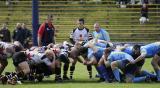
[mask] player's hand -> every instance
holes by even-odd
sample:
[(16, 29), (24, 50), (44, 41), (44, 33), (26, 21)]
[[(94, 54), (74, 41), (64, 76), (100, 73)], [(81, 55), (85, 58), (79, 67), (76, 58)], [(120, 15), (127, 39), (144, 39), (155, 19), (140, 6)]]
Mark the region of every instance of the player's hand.
[(87, 65), (87, 61), (83, 61), (83, 64), (86, 65)]

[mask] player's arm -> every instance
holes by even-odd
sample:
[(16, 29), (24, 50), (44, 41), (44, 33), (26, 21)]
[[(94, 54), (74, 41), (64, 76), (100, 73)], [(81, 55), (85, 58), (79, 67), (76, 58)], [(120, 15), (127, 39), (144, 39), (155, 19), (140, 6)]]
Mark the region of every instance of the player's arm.
[(127, 44), (126, 44), (123, 46), (120, 45), (116, 46), (116, 50), (118, 51), (122, 51), (126, 49), (126, 48), (130, 46)]
[(68, 57), (68, 58), (70, 62), (70, 63), (74, 63), (77, 58), (78, 57), (74, 54), (72, 53), (75, 51), (71, 51), (74, 49), (72, 47), (72, 50), (70, 51), (68, 51), (69, 56)]
[(88, 58), (89, 58), (89, 61), (87, 60), (86, 59), (84, 65), (92, 65), (94, 62), (95, 57), (92, 55), (94, 54), (90, 54)]
[(41, 39), (42, 41), (42, 37), (45, 29), (45, 23), (43, 23), (40, 27), (38, 31), (38, 39), (37, 37), (38, 42), (38, 46), (42, 46)]
[(135, 64), (134, 63), (135, 61), (132, 56), (128, 55), (127, 55), (126, 59), (131, 63)]
[(105, 34), (104, 38), (106, 41), (110, 41), (110, 37), (108, 32), (103, 33)]
[(94, 58), (96, 57), (91, 57), (91, 60), (89, 61), (87, 61), (86, 65), (92, 65), (94, 62)]
[(139, 57), (135, 59), (134, 63), (136, 63), (144, 59), (145, 59), (145, 55), (143, 54), (139, 56)]
[(106, 67), (110, 67), (111, 63), (110, 58), (111, 60), (111, 56), (109, 56), (106, 58), (105, 54), (104, 57), (104, 62)]
[(147, 54), (146, 50), (142, 50), (141, 53), (141, 55), (135, 59), (134, 63), (136, 63), (144, 59), (145, 59), (146, 54)]

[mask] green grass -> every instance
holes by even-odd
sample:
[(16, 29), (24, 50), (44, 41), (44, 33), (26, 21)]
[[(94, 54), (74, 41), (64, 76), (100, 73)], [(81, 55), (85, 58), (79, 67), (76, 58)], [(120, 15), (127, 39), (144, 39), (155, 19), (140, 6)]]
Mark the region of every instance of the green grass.
[[(54, 75), (53, 75), (49, 78), (45, 78), (43, 82), (38, 83), (30, 82), (26, 82), (21, 85), (1, 85), (0, 83), (0, 88), (12, 88), (10, 87), (15, 88), (116, 88), (114, 87), (119, 88), (145, 88), (143, 87), (148, 88), (159, 88), (160, 84), (158, 83), (97, 83), (98, 78), (89, 79), (88, 77), (88, 73), (86, 69), (86, 67), (81, 64), (78, 63), (76, 66), (76, 69), (74, 75), (74, 80), (70, 81), (66, 81), (63, 83), (56, 83), (52, 80), (54, 80)], [(143, 69), (147, 69), (149, 71), (153, 71), (153, 70), (150, 64), (151, 59), (147, 59), (144, 66), (143, 65)], [(14, 66), (12, 65), (12, 61), (13, 60), (9, 59), (9, 64), (7, 68), (6, 68), (4, 72), (7, 71), (14, 71)], [(94, 77), (96, 73), (95, 69), (93, 69), (93, 77)]]

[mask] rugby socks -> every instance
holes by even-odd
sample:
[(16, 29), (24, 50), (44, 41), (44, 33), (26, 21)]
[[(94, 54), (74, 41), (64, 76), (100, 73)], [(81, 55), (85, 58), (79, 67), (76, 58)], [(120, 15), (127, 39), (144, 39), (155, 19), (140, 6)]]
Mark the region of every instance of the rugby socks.
[(115, 77), (118, 82), (121, 82), (120, 77), (120, 73), (118, 68), (114, 68), (116, 69), (112, 69), (113, 73)]
[(11, 72), (6, 72), (5, 75), (6, 79), (9, 80), (18, 80), (18, 76), (17, 76), (16, 72), (13, 72), (9, 73)]
[(88, 75), (89, 73), (89, 78), (92, 78), (92, 66), (91, 65), (87, 65)]
[(69, 69), (69, 63), (65, 63), (63, 67), (63, 77), (67, 77), (68, 67)]
[(73, 77), (73, 73), (75, 69), (75, 66), (71, 66), (70, 69), (70, 79), (74, 78)]
[(108, 76), (111, 82), (112, 79), (114, 79), (114, 75), (112, 71), (111, 67), (108, 67), (106, 68)]
[(156, 70), (157, 80), (158, 81), (160, 82), (160, 70)]
[(141, 72), (141, 75), (146, 76), (148, 76), (152, 78), (155, 78), (157, 76), (155, 74), (149, 73), (149, 72), (144, 70), (144, 71)]
[(69, 63), (64, 63), (63, 70), (63, 80), (69, 80), (68, 76), (67, 75), (68, 70), (69, 66)]
[(56, 66), (55, 71), (56, 76), (55, 77), (55, 81), (63, 80), (61, 78), (61, 68), (57, 67)]
[(137, 77), (133, 78), (132, 82), (135, 83), (144, 82), (146, 80), (146, 76), (142, 77)]
[(17, 74), (14, 72), (10, 73), (5, 74), (5, 76), (9, 79), (10, 79), (15, 75)]
[(106, 80), (104, 81), (109, 81), (109, 77), (108, 76), (107, 71), (104, 65), (101, 65), (97, 67), (99, 71), (99, 74)]
[(103, 77), (98, 67), (96, 67), (97, 73), (98, 71), (99, 78), (103, 78)]
[(8, 78), (5, 74), (5, 76), (2, 75), (0, 78), (0, 80), (2, 84), (6, 84), (9, 79)]

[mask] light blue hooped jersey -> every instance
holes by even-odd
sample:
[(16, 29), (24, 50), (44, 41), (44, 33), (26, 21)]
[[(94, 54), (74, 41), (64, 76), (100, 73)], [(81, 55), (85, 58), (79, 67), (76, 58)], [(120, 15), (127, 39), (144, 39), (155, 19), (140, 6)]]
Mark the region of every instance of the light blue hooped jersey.
[(144, 46), (141, 47), (141, 54), (145, 54), (146, 59), (147, 58), (150, 58), (154, 56), (154, 55), (160, 51), (160, 42), (156, 42), (154, 43), (148, 44)]
[(94, 57), (98, 60), (102, 57), (103, 53), (106, 48), (98, 47), (96, 48), (98, 48), (97, 53), (96, 51), (95, 54), (91, 48), (88, 48), (88, 57), (87, 55), (88, 59), (91, 59), (91, 57)]
[(119, 60), (123, 60), (134, 61), (133, 57), (130, 55), (124, 52), (114, 51), (115, 52), (110, 52), (112, 53), (108, 56), (108, 60), (111, 64), (111, 62)]
[(106, 48), (106, 44), (102, 43), (97, 43), (94, 45), (104, 48)]
[(134, 46), (131, 46), (127, 47), (123, 50), (121, 51), (124, 52), (130, 55), (133, 55), (133, 49), (132, 51), (133, 47)]
[(99, 47), (97, 52), (92, 54), (95, 56), (95, 57), (97, 61), (99, 61), (103, 55), (104, 52), (106, 48), (103, 48)]

